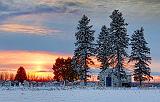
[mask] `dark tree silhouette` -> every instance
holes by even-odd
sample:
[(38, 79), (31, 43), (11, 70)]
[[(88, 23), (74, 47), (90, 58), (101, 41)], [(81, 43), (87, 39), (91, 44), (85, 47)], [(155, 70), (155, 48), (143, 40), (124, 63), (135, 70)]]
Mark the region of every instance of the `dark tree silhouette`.
[(15, 77), (15, 80), (21, 83), (23, 83), (25, 79), (26, 81), (27, 79), (27, 77), (25, 69), (22, 67), (20, 67), (17, 71), (17, 73)]
[(151, 64), (150, 49), (147, 45), (148, 44), (146, 40), (145, 41), (144, 32), (143, 26), (139, 31), (139, 29), (135, 31), (131, 38), (131, 42), (130, 44), (132, 49), (129, 62), (135, 62), (134, 76), (134, 80), (137, 81), (139, 81), (141, 87), (142, 85), (142, 81), (150, 80), (153, 77), (149, 74), (151, 73), (151, 69), (149, 67), (150, 62)]
[(66, 59), (62, 58), (57, 58), (55, 64), (54, 63), (52, 70), (53, 68), (54, 75), (54, 79), (57, 81), (72, 81), (76, 80), (77, 76), (76, 78), (77, 75), (76, 72), (73, 68), (71, 62), (72, 64), (72, 60), (70, 57)]
[(78, 73), (80, 78), (80, 80), (84, 81), (84, 85), (88, 84), (87, 83), (87, 79), (90, 75), (88, 74), (89, 70), (90, 69), (88, 65), (91, 64), (93, 64), (93, 62), (90, 57), (94, 55), (94, 51), (95, 51), (93, 46), (94, 38), (94, 32), (96, 31), (92, 30), (92, 25), (89, 25), (90, 21), (90, 19), (85, 15), (83, 15), (83, 16), (79, 22), (77, 28), (77, 32), (75, 34), (76, 39), (75, 46), (76, 47), (74, 51), (74, 59), (76, 62), (74, 66)]
[(111, 37), (109, 27), (108, 29), (105, 25), (103, 26), (102, 26), (100, 34), (99, 33), (97, 42), (98, 46), (96, 49), (96, 56), (98, 61), (101, 62), (101, 66), (100, 66), (103, 72), (103, 70), (105, 70), (111, 66), (111, 56), (113, 51), (112, 48), (112, 39)]
[(122, 13), (118, 10), (114, 10), (112, 13), (112, 15), (110, 17), (112, 20), (110, 24), (110, 34), (112, 35), (113, 51), (113, 59), (115, 59), (115, 66), (116, 64), (115, 68), (116, 70), (115, 75), (117, 76), (118, 80), (118, 86), (121, 87), (122, 85), (122, 79), (126, 78), (126, 74), (124, 70), (124, 59), (128, 57), (127, 51), (126, 51), (128, 48), (129, 42), (129, 38), (127, 32), (127, 28), (125, 27), (129, 24), (125, 23), (125, 19), (123, 17)]

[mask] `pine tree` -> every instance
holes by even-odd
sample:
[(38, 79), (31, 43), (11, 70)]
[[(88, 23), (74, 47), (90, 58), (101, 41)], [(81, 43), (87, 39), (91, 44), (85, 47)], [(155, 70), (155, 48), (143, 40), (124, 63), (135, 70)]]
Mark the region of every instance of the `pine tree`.
[(118, 11), (120, 10), (114, 10), (112, 13), (112, 15), (110, 17), (112, 20), (110, 24), (110, 31), (112, 38), (113, 48), (113, 52), (114, 56), (113, 59), (115, 59), (115, 74), (117, 77), (119, 82), (118, 83), (119, 85), (117, 86), (121, 87), (122, 86), (122, 82), (121, 80), (126, 77), (126, 74), (123, 68), (124, 68), (124, 63), (123, 63), (125, 58), (129, 56), (128, 55), (126, 52), (127, 47), (128, 49), (129, 42), (129, 38), (127, 34), (127, 30), (126, 26), (129, 24), (125, 23), (125, 19), (123, 17), (121, 12)]
[(22, 67), (20, 67), (17, 71), (17, 73), (15, 77), (15, 80), (21, 83), (21, 84), (25, 81), (23, 80), (27, 80), (27, 77), (25, 69)]
[(111, 56), (113, 51), (112, 50), (112, 45), (111, 41), (112, 43), (111, 39), (112, 39), (110, 35), (109, 28), (108, 29), (105, 25), (103, 26), (102, 26), (100, 34), (99, 34), (97, 42), (98, 46), (96, 49), (98, 50), (96, 50), (97, 52), (97, 56), (96, 54), (97, 60), (101, 62), (101, 67), (102, 71), (108, 68), (109, 68), (109, 67), (111, 63), (109, 62), (111, 62), (110, 59)]
[(94, 32), (96, 31), (92, 30), (92, 25), (90, 26), (89, 24), (90, 20), (87, 16), (83, 15), (82, 19), (79, 22), (77, 29), (78, 30), (75, 34), (76, 40), (75, 46), (76, 48), (74, 54), (75, 65), (76, 64), (78, 64), (74, 66), (76, 66), (76, 70), (77, 70), (79, 74), (80, 80), (83, 80), (85, 85), (86, 85), (88, 74), (89, 67), (88, 64), (93, 64), (93, 63), (90, 58), (93, 54), (94, 50), (93, 44), (94, 38)]
[(142, 81), (144, 81), (150, 79), (151, 77), (150, 72), (151, 74), (151, 69), (149, 67), (149, 63), (151, 63), (151, 57), (149, 56), (150, 54), (150, 48), (147, 47), (147, 43), (148, 44), (145, 39), (144, 36), (144, 30), (142, 27), (140, 30), (136, 30), (132, 36), (131, 38), (131, 42), (130, 44), (132, 49), (129, 62), (135, 62), (134, 76), (134, 80), (137, 81), (141, 82), (140, 83), (140, 87), (142, 85)]

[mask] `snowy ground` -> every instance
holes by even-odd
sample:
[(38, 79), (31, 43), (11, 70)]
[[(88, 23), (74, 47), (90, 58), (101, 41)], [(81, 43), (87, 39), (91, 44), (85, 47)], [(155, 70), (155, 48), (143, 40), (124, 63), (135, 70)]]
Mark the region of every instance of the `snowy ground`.
[(160, 102), (160, 89), (102, 89), (92, 89), (94, 88), (88, 89), (71, 89), (65, 90), (59, 89), (61, 90), (55, 89), (40, 89), (42, 88), (36, 89), (22, 89), (24, 88), (18, 89), (8, 89), (0, 88), (0, 102)]

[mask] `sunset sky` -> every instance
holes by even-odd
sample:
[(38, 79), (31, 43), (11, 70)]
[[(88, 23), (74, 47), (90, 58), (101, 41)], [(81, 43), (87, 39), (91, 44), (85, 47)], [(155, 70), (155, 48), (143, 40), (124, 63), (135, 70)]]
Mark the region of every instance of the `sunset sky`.
[(92, 28), (96, 30), (95, 37), (97, 36), (99, 32), (102, 25), (105, 25), (109, 27), (109, 22), (111, 22), (109, 16), (114, 9), (119, 9), (123, 13), (127, 23), (128, 23), (128, 34), (130, 35), (137, 29), (143, 26), (145, 30), (145, 36), (148, 42), (151, 49), (152, 62), (151, 67), (154, 75), (160, 75), (160, 47), (159, 43), (160, 35), (160, 0), (0, 0), (0, 71), (11, 71), (15, 72), (19, 66), (24, 66), (27, 71), (39, 72), (43, 73), (52, 71), (52, 65), (57, 57), (65, 57), (73, 55), (75, 38), (74, 35), (78, 21), (79, 21), (83, 14), (86, 14), (91, 19), (91, 23), (95, 26)]

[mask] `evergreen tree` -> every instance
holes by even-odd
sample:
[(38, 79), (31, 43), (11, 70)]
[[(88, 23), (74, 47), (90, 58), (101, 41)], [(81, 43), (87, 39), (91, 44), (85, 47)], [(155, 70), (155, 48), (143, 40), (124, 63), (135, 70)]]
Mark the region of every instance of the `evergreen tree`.
[(110, 17), (112, 20), (110, 24), (110, 31), (112, 38), (113, 49), (113, 53), (114, 57), (113, 57), (115, 64), (115, 75), (117, 76), (119, 83), (118, 81), (118, 86), (120, 87), (122, 86), (122, 82), (121, 80), (126, 77), (126, 74), (123, 68), (124, 68), (124, 63), (123, 63), (125, 58), (129, 56), (128, 55), (126, 52), (127, 47), (128, 49), (129, 42), (129, 38), (127, 34), (127, 30), (126, 26), (129, 24), (125, 23), (125, 19), (123, 17), (121, 12), (118, 11), (120, 10), (114, 10), (112, 13), (112, 15)]
[(111, 39), (112, 39), (109, 31), (109, 27), (108, 29), (105, 25), (103, 26), (102, 26), (100, 34), (99, 34), (97, 42), (98, 46), (96, 49), (98, 50), (96, 50), (97, 52), (97, 56), (96, 54), (97, 60), (101, 62), (101, 67), (102, 71), (108, 68), (109, 68), (109, 67), (111, 63), (110, 64), (111, 60), (110, 62), (111, 58), (110, 60), (113, 51), (112, 50), (112, 45), (111, 41), (112, 43)]
[(149, 67), (149, 63), (151, 63), (151, 57), (149, 56), (150, 54), (150, 48), (147, 47), (147, 43), (148, 44), (145, 39), (144, 36), (144, 30), (142, 27), (140, 30), (136, 30), (132, 36), (131, 38), (131, 42), (130, 44), (132, 49), (129, 62), (132, 61), (130, 62), (135, 62), (134, 76), (134, 80), (137, 81), (141, 82), (140, 83), (140, 87), (142, 85), (142, 81), (143, 81), (147, 80), (151, 78), (151, 74), (150, 76), (151, 71)]
[(83, 80), (85, 85), (86, 85), (88, 74), (89, 67), (88, 64), (93, 64), (93, 63), (90, 58), (91, 55), (92, 57), (94, 50), (93, 44), (94, 38), (94, 32), (96, 31), (92, 30), (92, 25), (90, 26), (89, 24), (90, 20), (87, 16), (83, 15), (82, 19), (79, 22), (77, 29), (78, 30), (75, 34), (76, 40), (75, 46), (76, 48), (74, 53), (74, 57), (76, 69), (79, 75), (81, 81), (82, 80)]
[(15, 80), (21, 83), (21, 84), (25, 81), (23, 80), (27, 80), (27, 77), (25, 69), (22, 67), (20, 67), (17, 71), (17, 73), (15, 77)]

